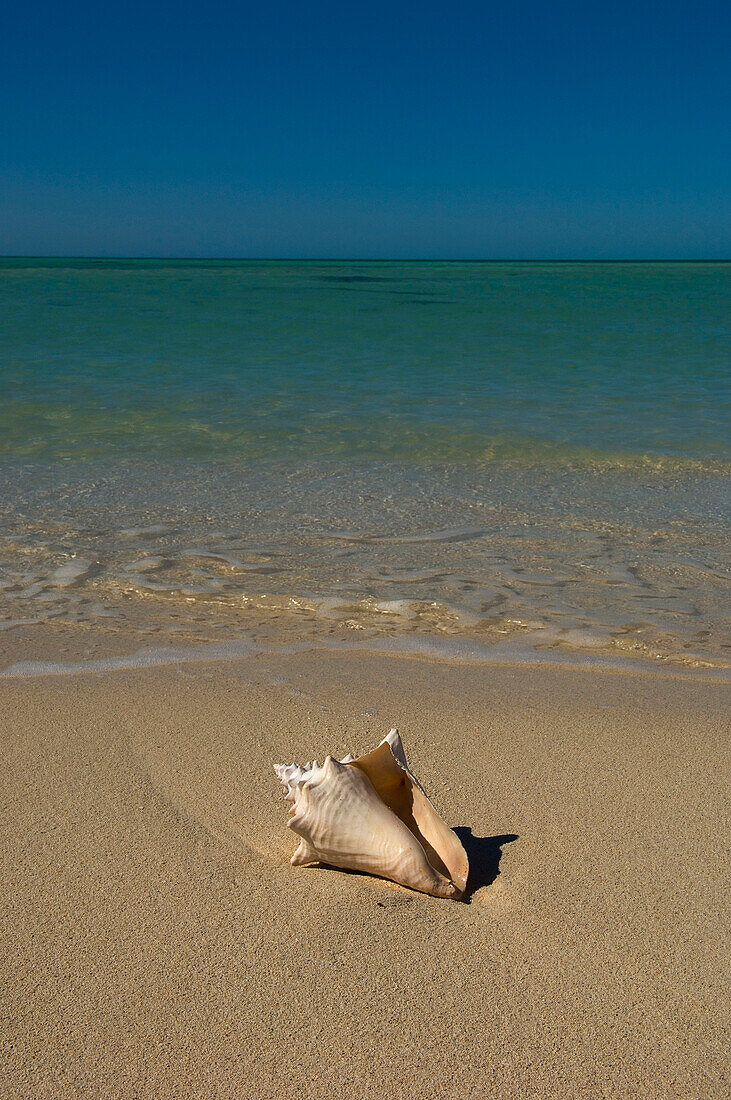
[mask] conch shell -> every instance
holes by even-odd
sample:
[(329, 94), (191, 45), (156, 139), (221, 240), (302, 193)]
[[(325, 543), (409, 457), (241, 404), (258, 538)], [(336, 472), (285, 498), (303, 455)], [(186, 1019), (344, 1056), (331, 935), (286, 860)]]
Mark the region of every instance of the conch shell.
[(393, 728), (376, 749), (358, 759), (348, 756), (339, 761), (328, 755), (323, 765), (274, 765), (274, 770), (287, 790), (285, 798), (293, 803), (288, 824), (302, 839), (290, 862), (295, 865), (321, 862), (337, 867), (368, 872), (433, 896), (458, 899), (464, 894), (468, 872), (468, 858), (458, 838), (437, 813), (408, 766), (398, 730)]

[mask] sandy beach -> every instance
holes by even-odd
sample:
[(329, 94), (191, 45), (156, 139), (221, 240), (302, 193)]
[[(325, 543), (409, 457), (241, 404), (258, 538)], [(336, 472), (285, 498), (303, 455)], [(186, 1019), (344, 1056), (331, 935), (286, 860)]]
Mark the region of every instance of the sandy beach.
[[(728, 686), (669, 677), (544, 668), (490, 668), (363, 654), (301, 653), (127, 671), (0, 680), (0, 718), (5, 770), (3, 870), (2, 1094), (8, 1098), (309, 1097), (536, 1097), (717, 1098), (729, 1096), (724, 1057), (724, 803)], [(459, 831), (472, 862), (467, 904), (433, 899), (367, 876), (288, 865), (295, 844), (272, 763), (372, 748), (392, 725), (399, 725), (412, 765), (440, 812)]]

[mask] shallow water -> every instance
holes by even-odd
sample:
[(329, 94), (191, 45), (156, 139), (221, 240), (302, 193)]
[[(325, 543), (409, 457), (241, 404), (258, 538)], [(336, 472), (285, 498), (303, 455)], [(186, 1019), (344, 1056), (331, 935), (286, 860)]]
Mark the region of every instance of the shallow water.
[(237, 636), (348, 639), (399, 635), (460, 635), (494, 647), (516, 639), (540, 652), (608, 652), (694, 667), (724, 663), (728, 601), (728, 337), (724, 319), (730, 269), (724, 264), (374, 264), (1, 261), (0, 271), (0, 348), (4, 383), (0, 422), (0, 628), (31, 622), (96, 623), (197, 641)]

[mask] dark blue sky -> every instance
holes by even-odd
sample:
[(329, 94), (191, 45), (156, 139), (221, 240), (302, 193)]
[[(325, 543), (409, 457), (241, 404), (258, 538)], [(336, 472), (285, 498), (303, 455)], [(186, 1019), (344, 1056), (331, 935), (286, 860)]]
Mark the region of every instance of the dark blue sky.
[(0, 16), (0, 254), (520, 258), (728, 257), (731, 252), (731, 156), (729, 145), (731, 17), (727, 3), (522, 0), (487, 2), (269, 0), (263, 7), (238, 0), (199, 3), (6, 0)]

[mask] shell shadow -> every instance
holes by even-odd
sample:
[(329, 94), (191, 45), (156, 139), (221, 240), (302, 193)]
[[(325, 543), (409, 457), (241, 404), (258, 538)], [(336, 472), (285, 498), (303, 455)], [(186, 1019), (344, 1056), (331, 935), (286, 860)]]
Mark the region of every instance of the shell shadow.
[(492, 884), (499, 875), (499, 865), (502, 855), (502, 847), (519, 839), (518, 834), (506, 834), (487, 837), (474, 836), (470, 827), (458, 826), (453, 830), (460, 840), (467, 854), (470, 867), (466, 891), (461, 901), (468, 903), (475, 892)]

